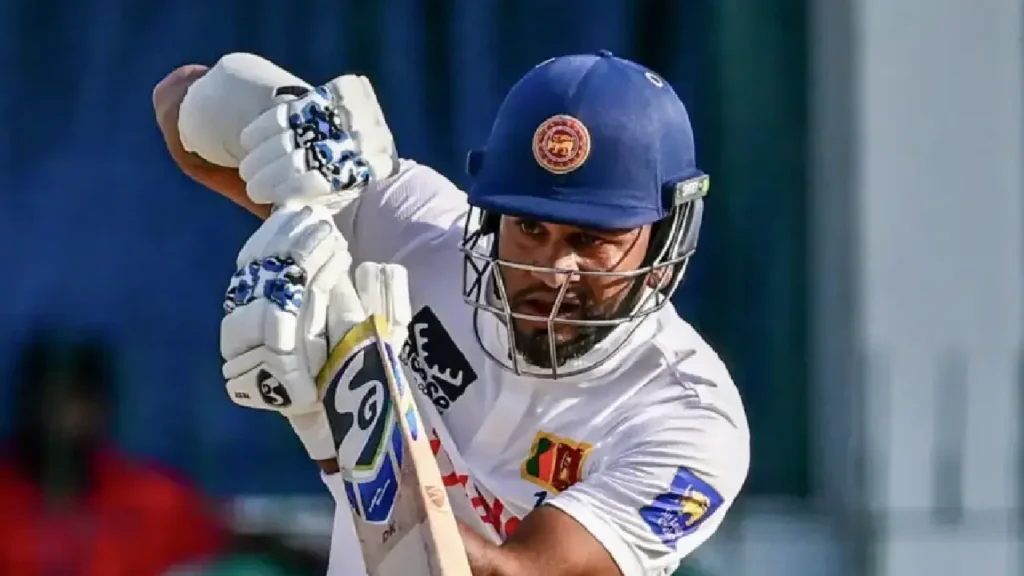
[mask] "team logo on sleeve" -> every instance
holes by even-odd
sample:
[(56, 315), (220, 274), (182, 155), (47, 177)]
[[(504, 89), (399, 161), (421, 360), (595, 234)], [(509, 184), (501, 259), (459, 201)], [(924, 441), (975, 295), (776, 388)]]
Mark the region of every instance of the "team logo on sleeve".
[(409, 335), (401, 353), (401, 359), (416, 376), (420, 391), (431, 400), (440, 414), (444, 413), (451, 405), (461, 397), (470, 384), (476, 381), (478, 376), (464, 355), (452, 339), (430, 307), (424, 307), (415, 314), (409, 326)]
[(581, 121), (569, 115), (556, 115), (544, 121), (535, 132), (532, 143), (534, 158), (541, 167), (554, 174), (566, 174), (575, 170), (584, 164), (590, 154), (591, 142), (589, 131)]
[(521, 463), (521, 474), (522, 478), (556, 494), (565, 490), (582, 479), (584, 464), (592, 446), (586, 443), (578, 442), (539, 431), (534, 438), (529, 456)]
[(718, 492), (688, 469), (680, 467), (677, 472), (668, 491), (657, 496), (652, 503), (640, 508), (640, 515), (648, 526), (661, 540), (665, 545), (673, 548), (681, 538), (692, 533), (722, 505), (724, 499)]

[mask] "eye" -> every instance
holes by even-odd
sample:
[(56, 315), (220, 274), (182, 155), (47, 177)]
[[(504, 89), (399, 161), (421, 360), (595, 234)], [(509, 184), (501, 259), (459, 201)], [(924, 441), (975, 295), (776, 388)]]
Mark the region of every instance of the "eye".
[(571, 242), (573, 246), (579, 249), (585, 249), (597, 247), (604, 243), (606, 241), (602, 237), (592, 234), (584, 232), (580, 232), (572, 235)]
[(531, 220), (519, 219), (517, 222), (517, 226), (524, 235), (535, 237), (542, 235), (544, 231), (543, 227), (540, 223)]

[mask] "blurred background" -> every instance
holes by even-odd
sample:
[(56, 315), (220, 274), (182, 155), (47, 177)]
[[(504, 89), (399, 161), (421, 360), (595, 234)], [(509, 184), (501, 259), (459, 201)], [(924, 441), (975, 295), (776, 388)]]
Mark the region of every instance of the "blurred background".
[(669, 79), (691, 109), (701, 166), (713, 176), (700, 249), (677, 304), (727, 361), (745, 397), (753, 434), (753, 463), (745, 494), (724, 526), (679, 573), (712, 576), (1019, 576), (1024, 574), (1022, 334), (1024, 289), (1024, 1), (1015, 0), (366, 0), (147, 2), (134, 0), (13, 1), (0, 4), (0, 103), (7, 129), (0, 139), (0, 241), (11, 269), (0, 314), (0, 432), (8, 441), (0, 465), (0, 573), (120, 575), (177, 574), (322, 574), (333, 505), (297, 440), (282, 420), (235, 408), (224, 395), (217, 341), (222, 295), (237, 251), (257, 220), (178, 173), (166, 154), (151, 112), (150, 91), (162, 76), (181, 63), (208, 63), (231, 51), (256, 51), (315, 84), (347, 71), (367, 74), (374, 83), (403, 155), (431, 165), (461, 184), (466, 150), (483, 142), (504, 92), (531, 66), (551, 56), (604, 48), (647, 65)]

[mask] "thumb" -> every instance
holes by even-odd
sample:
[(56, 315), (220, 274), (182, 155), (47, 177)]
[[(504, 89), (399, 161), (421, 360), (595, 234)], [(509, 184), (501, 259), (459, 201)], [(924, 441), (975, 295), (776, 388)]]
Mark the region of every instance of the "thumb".
[(407, 336), (407, 329), (412, 317), (407, 271), (404, 267), (396, 264), (385, 264), (366, 262), (359, 265), (355, 271), (355, 286), (366, 313), (378, 315), (387, 321), (389, 328), (388, 342), (394, 347), (400, 349)]
[(348, 268), (341, 274), (330, 288), (327, 312), (327, 337), (330, 349), (333, 350), (353, 327), (366, 319), (367, 315), (349, 275)]

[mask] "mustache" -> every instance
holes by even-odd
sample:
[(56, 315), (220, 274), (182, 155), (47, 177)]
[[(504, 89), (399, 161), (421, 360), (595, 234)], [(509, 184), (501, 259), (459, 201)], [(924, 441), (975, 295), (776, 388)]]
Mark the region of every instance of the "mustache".
[[(541, 285), (524, 288), (510, 298), (510, 305), (513, 309), (527, 302), (539, 302), (553, 307), (559, 296), (560, 290)], [(561, 301), (561, 305), (567, 305), (578, 306), (584, 310), (591, 310), (595, 301), (592, 293), (581, 286), (568, 288)]]

